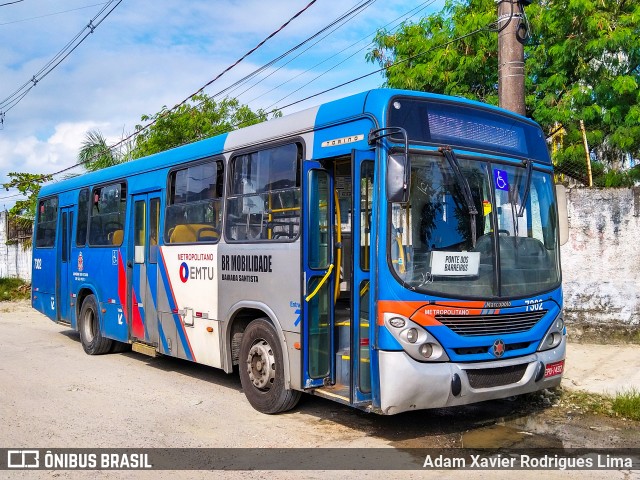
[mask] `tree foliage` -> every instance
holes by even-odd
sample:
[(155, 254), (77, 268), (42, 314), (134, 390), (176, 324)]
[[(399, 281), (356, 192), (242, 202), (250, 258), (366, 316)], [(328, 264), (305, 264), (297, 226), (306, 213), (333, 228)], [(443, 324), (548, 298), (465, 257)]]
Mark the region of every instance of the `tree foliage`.
[[(597, 160), (609, 169), (614, 168), (629, 154), (637, 159), (640, 155), (640, 2), (632, 0), (539, 0), (526, 7), (531, 36), (525, 47), (526, 97), (526, 114), (538, 122), (548, 134), (557, 122), (565, 127), (564, 147), (554, 159), (561, 164), (574, 165), (584, 173), (585, 157), (579, 122), (584, 119), (589, 145)], [(448, 0), (444, 9), (413, 24), (406, 24), (396, 32), (379, 31), (375, 39), (375, 47), (367, 54), (370, 61), (385, 67), (417, 55), (412, 59), (386, 70), (386, 86), (457, 95), (497, 105), (497, 34), (488, 28), (457, 41), (451, 40), (491, 25), (496, 20), (497, 8), (495, 0)]]
[[(10, 172), (8, 176), (10, 180), (1, 185), (6, 189), (16, 188), (25, 198), (17, 201), (9, 211), (9, 215), (19, 228), (24, 229), (30, 228), (34, 223), (37, 207), (37, 197), (42, 185), (52, 179), (52, 175), (14, 172)], [(31, 248), (31, 239), (24, 241), (23, 248), (26, 249)]]
[[(448, 0), (443, 10), (422, 19), (417, 23), (406, 23), (394, 33), (383, 30), (378, 31), (374, 40), (375, 47), (367, 54), (367, 59), (389, 69), (385, 70), (386, 80), (385, 86), (461, 96), (497, 105), (497, 35), (484, 32), (472, 35), (457, 41), (452, 40), (488, 26), (495, 22), (496, 9), (494, 0), (480, 0), (462, 1)], [(390, 67), (394, 62), (399, 65)]]
[[(155, 121), (147, 130), (141, 125), (136, 125), (136, 130), (141, 132), (136, 138), (131, 154), (131, 158), (138, 158), (160, 152), (189, 142), (224, 133), (243, 127), (268, 120), (270, 114), (260, 109), (254, 112), (246, 105), (241, 105), (237, 99), (226, 98), (218, 102), (206, 94), (198, 94), (192, 98), (190, 102), (182, 105), (174, 111), (169, 111), (165, 105), (160, 112), (153, 115), (143, 115), (141, 121), (146, 122)], [(272, 116), (281, 116), (276, 111)]]
[(9, 214), (16, 219), (22, 219), (31, 224), (35, 218), (37, 200), (37, 196), (43, 184), (51, 180), (53, 176), (45, 174), (34, 174), (28, 173), (10, 172), (8, 175), (10, 181), (2, 184), (3, 187), (8, 190), (12, 188), (16, 188), (26, 198), (21, 200), (16, 201), (15, 205), (9, 210)]
[(91, 130), (87, 132), (78, 155), (78, 161), (83, 164), (84, 168), (88, 171), (95, 171), (115, 165), (122, 162), (126, 157), (112, 150), (108, 144), (106, 139), (100, 131), (96, 130)]

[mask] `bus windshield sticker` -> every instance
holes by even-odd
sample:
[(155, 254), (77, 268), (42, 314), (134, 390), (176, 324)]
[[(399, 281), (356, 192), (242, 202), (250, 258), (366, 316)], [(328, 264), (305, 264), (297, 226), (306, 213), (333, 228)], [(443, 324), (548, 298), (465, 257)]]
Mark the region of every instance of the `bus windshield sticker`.
[(480, 252), (456, 252), (434, 251), (431, 254), (431, 274), (441, 276), (474, 276), (479, 274)]
[(494, 168), (494, 177), (495, 181), (496, 189), (505, 191), (509, 191), (509, 187), (507, 173), (506, 171)]

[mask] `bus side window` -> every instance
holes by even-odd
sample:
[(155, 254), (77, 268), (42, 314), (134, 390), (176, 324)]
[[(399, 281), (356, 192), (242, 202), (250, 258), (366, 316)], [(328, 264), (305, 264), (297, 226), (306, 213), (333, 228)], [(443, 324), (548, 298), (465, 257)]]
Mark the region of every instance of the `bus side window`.
[(231, 175), (229, 192), (227, 198), (225, 232), (227, 240), (248, 241), (295, 240), (299, 235), (300, 215), (300, 168), (302, 157), (302, 146), (298, 144), (288, 144), (234, 157), (231, 161), (230, 168)]
[(85, 188), (80, 191), (78, 203), (78, 213), (76, 237), (76, 244), (78, 247), (82, 247), (86, 245), (89, 208), (90, 197), (88, 188)]
[(39, 202), (36, 232), (36, 248), (50, 248), (54, 246), (56, 229), (58, 205), (58, 200), (56, 196)]
[(208, 161), (170, 172), (169, 177), (169, 191), (165, 219), (165, 243), (184, 243), (217, 242), (220, 236), (221, 224), (221, 203), (224, 175), (224, 166), (221, 160)]
[(123, 230), (125, 222), (126, 202), (126, 183), (115, 184), (94, 188), (93, 194), (90, 198), (91, 206), (91, 211), (89, 221), (89, 246), (121, 246), (123, 238)]

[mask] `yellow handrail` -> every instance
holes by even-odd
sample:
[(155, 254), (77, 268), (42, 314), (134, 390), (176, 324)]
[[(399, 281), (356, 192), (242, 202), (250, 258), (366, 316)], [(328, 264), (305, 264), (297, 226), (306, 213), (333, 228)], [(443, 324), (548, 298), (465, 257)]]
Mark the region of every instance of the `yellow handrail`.
[(399, 266), (399, 273), (405, 273), (406, 271), (403, 245), (401, 236), (398, 234), (396, 238), (397, 244), (398, 242), (399, 254), (399, 258), (397, 262), (397, 263), (401, 264)]
[(289, 207), (285, 208), (275, 209), (270, 209), (269, 212), (272, 213), (278, 213), (294, 211), (299, 211), (300, 209), (300, 207)]
[(326, 282), (330, 275), (334, 267), (334, 264), (330, 264), (330, 265), (326, 273), (322, 279), (316, 287), (313, 292), (308, 295), (305, 299), (306, 302), (309, 302), (318, 292), (325, 282)]
[[(338, 192), (336, 188), (334, 188), (334, 200), (335, 204), (337, 225), (336, 228), (336, 243), (340, 245), (342, 240), (341, 231), (341, 212), (339, 203)], [(336, 263), (338, 270), (334, 291), (334, 304), (337, 303), (340, 293), (340, 272), (342, 257), (342, 246), (336, 249)]]

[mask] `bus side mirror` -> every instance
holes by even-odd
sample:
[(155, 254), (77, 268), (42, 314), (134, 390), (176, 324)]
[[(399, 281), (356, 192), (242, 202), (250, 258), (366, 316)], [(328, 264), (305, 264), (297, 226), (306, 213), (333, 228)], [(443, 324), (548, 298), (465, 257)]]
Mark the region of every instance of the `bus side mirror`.
[(564, 245), (567, 243), (569, 236), (568, 213), (568, 208), (566, 192), (564, 185), (556, 185), (556, 194), (558, 213), (559, 233), (560, 245)]
[(388, 156), (386, 185), (387, 201), (394, 203), (406, 203), (409, 201), (410, 167), (409, 157), (405, 154), (394, 153)]

